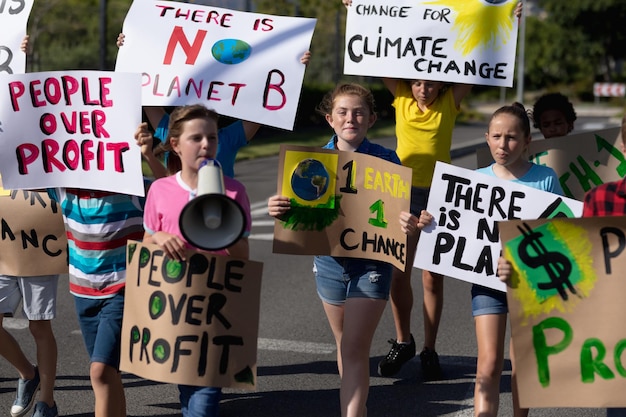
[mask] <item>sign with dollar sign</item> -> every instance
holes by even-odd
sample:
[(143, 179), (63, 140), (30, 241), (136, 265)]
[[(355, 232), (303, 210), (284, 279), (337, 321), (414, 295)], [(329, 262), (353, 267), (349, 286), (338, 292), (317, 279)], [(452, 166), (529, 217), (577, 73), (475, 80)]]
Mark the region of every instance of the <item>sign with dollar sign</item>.
[(559, 218), (548, 220), (520, 220), (500, 222), (499, 227), (504, 256), (511, 262), (513, 271), (507, 291), (517, 381), (520, 403), (523, 408), (548, 407), (625, 407), (626, 403), (623, 393), (626, 389), (626, 333), (624, 329), (626, 281), (622, 278), (626, 265), (626, 216), (575, 219)]

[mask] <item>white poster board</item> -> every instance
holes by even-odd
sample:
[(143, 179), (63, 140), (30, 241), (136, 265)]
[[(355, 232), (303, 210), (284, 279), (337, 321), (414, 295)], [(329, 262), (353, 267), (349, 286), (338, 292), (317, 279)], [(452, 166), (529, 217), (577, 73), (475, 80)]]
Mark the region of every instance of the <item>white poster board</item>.
[(140, 84), (140, 74), (120, 73), (101, 71), (58, 71), (1, 76), (0, 81), (0, 121), (2, 128), (0, 132), (0, 169), (5, 188), (16, 189), (38, 189), (52, 187), (74, 187), (108, 191), (143, 196), (144, 192), (140, 147), (136, 145), (133, 135), (141, 121)]
[(425, 79), (472, 84), (511, 87), (513, 80), (518, 24), (514, 11), (518, 0), (507, 0), (499, 2), (439, 0), (377, 0), (371, 1), (353, 0), (347, 15), (344, 67), (344, 74), (412, 79)]
[(34, 0), (17, 0), (12, 1), (0, 1), (0, 26), (1, 30), (0, 37), (0, 74), (17, 74), (25, 72), (26, 64), (26, 54), (22, 52), (20, 48), (23, 39), (27, 32), (27, 25), (29, 16), (33, 6)]
[(123, 28), (125, 42), (118, 52), (115, 71), (142, 72), (142, 104), (149, 106), (176, 106), (201, 102), (221, 114), (289, 130), (293, 127), (305, 70), (300, 58), (309, 48), (316, 20), (312, 19), (266, 15), (170, 1), (134, 1), (126, 17)]
[(497, 221), (512, 219), (529, 219), (563, 217), (579, 217), (582, 213), (582, 203), (578, 201), (516, 183), (437, 161), (426, 210), (434, 216), (434, 222), (420, 233), (414, 266), (426, 270), (498, 290), (505, 291), (507, 287), (496, 277), (497, 263), (501, 249)]

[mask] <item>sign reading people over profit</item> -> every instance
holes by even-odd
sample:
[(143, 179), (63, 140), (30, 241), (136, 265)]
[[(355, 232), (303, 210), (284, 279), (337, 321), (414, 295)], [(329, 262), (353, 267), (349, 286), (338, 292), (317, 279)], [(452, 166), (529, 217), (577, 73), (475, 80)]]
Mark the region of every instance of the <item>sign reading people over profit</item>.
[(519, 220), (500, 223), (500, 235), (502, 239), (504, 256), (512, 263), (514, 272), (507, 293), (511, 324), (512, 341), (514, 345), (519, 399), (522, 407), (626, 407), (626, 398), (623, 394), (626, 389), (626, 334), (624, 327), (626, 282), (623, 278), (626, 265), (626, 217), (596, 217), (577, 219), (561, 219), (525, 221)]
[(0, 180), (0, 274), (19, 276), (32, 276), (67, 273), (68, 269), (67, 240), (60, 208), (45, 192), (10, 190), (3, 189)]
[(122, 332), (120, 369), (150, 380), (188, 385), (239, 388), (253, 390), (256, 386), (256, 361), (262, 267), (262, 263), (190, 250), (186, 252), (186, 262), (169, 259), (158, 246), (132, 241), (127, 246), (126, 299), (133, 302), (125, 302)]
[(116, 71), (142, 72), (143, 105), (167, 106), (202, 103), (224, 115), (290, 130), (294, 122), (305, 70), (300, 58), (309, 48), (315, 25), (315, 19), (266, 15), (170, 1), (134, 1), (125, 19), (123, 30), (125, 42), (118, 52)]
[(140, 75), (136, 74), (99, 71), (70, 71), (66, 72), (44, 72), (0, 77), (0, 120), (1, 124), (0, 137), (0, 169), (5, 187), (15, 189), (35, 189), (51, 187), (76, 187), (117, 192), (136, 195), (144, 195), (140, 147), (136, 145), (133, 135), (141, 120), (140, 85)]
[(371, 1), (353, 0), (347, 15), (344, 67), (345, 74), (413, 79), (422, 79), (464, 83), (512, 87), (513, 79), (518, 24), (514, 12), (518, 0), (485, 1), (481, 0), (377, 0)]
[(402, 270), (406, 268), (407, 237), (402, 231), (398, 220), (401, 211), (410, 211), (411, 169), (366, 154), (287, 145), (281, 145), (279, 161), (278, 194), (290, 197), (291, 209), (283, 219), (275, 222), (273, 248), (274, 253), (310, 255), (327, 255), (378, 260), (390, 263)]
[[(551, 167), (557, 174), (565, 196), (582, 201), (586, 192), (600, 184), (621, 179), (626, 175), (626, 159), (622, 151), (622, 141), (619, 127), (592, 131), (556, 138), (534, 141), (530, 143), (528, 153), (532, 162)], [(482, 148), (477, 151), (478, 166), (483, 167), (493, 162), (488, 148)]]
[(26, 54), (21, 51), (21, 44), (26, 32), (28, 19), (34, 2), (34, 0), (4, 0), (0, 2), (0, 27), (3, 31), (0, 35), (0, 74), (17, 74), (25, 72), (26, 64)]
[(506, 286), (496, 277), (497, 263), (501, 249), (497, 222), (510, 219), (528, 219), (562, 217), (578, 217), (582, 212), (582, 203), (578, 201), (516, 183), (440, 162), (437, 162), (426, 210), (434, 216), (434, 222), (420, 234), (414, 266), (423, 269), (484, 286), (503, 291)]

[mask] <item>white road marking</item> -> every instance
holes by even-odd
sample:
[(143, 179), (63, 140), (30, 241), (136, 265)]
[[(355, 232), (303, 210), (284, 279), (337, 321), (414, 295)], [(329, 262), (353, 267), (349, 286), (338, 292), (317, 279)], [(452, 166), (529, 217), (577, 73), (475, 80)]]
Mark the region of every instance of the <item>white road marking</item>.
[(26, 319), (5, 317), (3, 320), (3, 327), (7, 329), (11, 329), (18, 330), (27, 329), (29, 325), (29, 321)]
[(336, 351), (336, 347), (334, 344), (307, 342), (274, 339), (258, 338), (258, 349), (277, 351), (282, 351), (315, 354), (330, 354)]
[(253, 240), (272, 241), (274, 236), (273, 233), (255, 233), (257, 234), (253, 234), (249, 235), (248, 240)]

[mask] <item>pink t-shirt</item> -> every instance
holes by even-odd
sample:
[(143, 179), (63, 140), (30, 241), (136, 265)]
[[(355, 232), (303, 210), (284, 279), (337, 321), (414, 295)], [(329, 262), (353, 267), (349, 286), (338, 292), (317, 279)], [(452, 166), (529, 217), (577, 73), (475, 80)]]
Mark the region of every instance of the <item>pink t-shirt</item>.
[[(185, 240), (180, 230), (179, 223), (179, 216), (185, 206), (195, 194), (195, 190), (190, 189), (182, 180), (179, 172), (174, 175), (158, 179), (150, 187), (146, 202), (143, 221), (145, 230), (150, 234), (162, 231), (175, 235)], [(242, 207), (246, 217), (246, 229), (243, 236), (248, 236), (251, 229), (251, 217), (249, 200), (244, 185), (237, 180), (224, 176), (224, 183), (226, 195), (237, 202)], [(226, 250), (213, 252), (219, 254), (226, 254)], [(187, 242), (189, 249), (194, 247)]]

